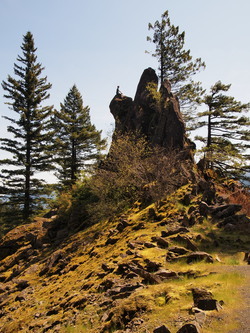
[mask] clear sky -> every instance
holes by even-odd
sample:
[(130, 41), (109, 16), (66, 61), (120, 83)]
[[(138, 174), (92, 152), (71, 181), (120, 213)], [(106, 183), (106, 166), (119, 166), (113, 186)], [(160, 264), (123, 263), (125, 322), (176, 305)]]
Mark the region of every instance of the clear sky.
[[(243, 102), (248, 102), (250, 98), (250, 69), (249, 65), (250, 57), (250, 0), (135, 0), (0, 0), (0, 33), (1, 41), (0, 64), (0, 80), (6, 80), (8, 74), (13, 76), (13, 66), (18, 54), (22, 54), (20, 47), (23, 41), (23, 36), (28, 31), (33, 32), (39, 62), (45, 67), (44, 74), (52, 84), (51, 97), (48, 103), (58, 109), (72, 86), (76, 84), (83, 97), (84, 104), (89, 106), (91, 111), (91, 119), (98, 129), (102, 129), (105, 135), (112, 127), (113, 119), (109, 111), (109, 104), (115, 93), (117, 84), (125, 95), (133, 97), (140, 77), (144, 69), (148, 67), (157, 68), (156, 60), (145, 52), (153, 47), (146, 39), (148, 32), (148, 22), (154, 23), (165, 10), (169, 10), (171, 21), (174, 25), (179, 25), (181, 31), (186, 31), (186, 49), (190, 49), (194, 57), (201, 57), (208, 67), (196, 78), (203, 82), (204, 87), (208, 88), (218, 80), (232, 84), (230, 94)], [(10, 112), (4, 102), (2, 87), (0, 93), (0, 115), (6, 115)], [(1, 137), (5, 136), (7, 123), (1, 118)]]

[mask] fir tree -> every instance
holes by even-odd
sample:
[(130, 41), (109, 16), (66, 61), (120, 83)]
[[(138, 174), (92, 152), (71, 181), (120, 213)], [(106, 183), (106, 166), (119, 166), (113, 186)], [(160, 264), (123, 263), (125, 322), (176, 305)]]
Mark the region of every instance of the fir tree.
[(191, 110), (195, 109), (195, 105), (199, 102), (199, 98), (203, 92), (200, 82), (194, 82), (191, 77), (201, 70), (205, 68), (205, 64), (199, 57), (193, 61), (189, 50), (184, 50), (185, 38), (185, 32), (179, 32), (179, 27), (171, 24), (168, 11), (165, 11), (161, 17), (161, 21), (157, 21), (153, 24), (149, 23), (148, 28), (153, 31), (153, 37), (148, 36), (147, 40), (155, 44), (155, 50), (152, 56), (157, 58), (159, 65), (158, 69), (159, 71), (159, 75), (161, 86), (165, 78), (169, 80), (171, 84), (173, 92), (179, 97), (186, 121), (190, 121), (192, 119)]
[(249, 118), (243, 115), (245, 112), (249, 111), (250, 104), (243, 104), (232, 97), (225, 94), (229, 89), (231, 85), (225, 85), (219, 81), (211, 87), (210, 94), (204, 96), (203, 102), (207, 106), (207, 110), (198, 114), (201, 119), (196, 125), (196, 129), (207, 127), (207, 137), (198, 136), (195, 138), (206, 144), (202, 151), (205, 153), (205, 159), (208, 168), (216, 168), (222, 171), (223, 173), (235, 178), (243, 179), (249, 167), (247, 166), (248, 158), (247, 151), (250, 147), (250, 133), (249, 128), (250, 122)]
[(57, 171), (56, 175), (63, 185), (72, 185), (76, 181), (78, 173), (83, 169), (87, 169), (100, 155), (100, 151), (105, 148), (106, 141), (101, 138), (101, 131), (97, 131), (95, 127), (91, 122), (89, 112), (90, 110), (88, 106), (83, 107), (83, 99), (75, 84), (69, 92), (61, 106), (60, 112), (55, 111), (54, 116), (55, 140), (55, 161), (57, 165)]
[(52, 106), (44, 106), (42, 102), (50, 97), (48, 91), (51, 87), (51, 83), (47, 83), (47, 77), (40, 77), (44, 69), (41, 64), (37, 62), (36, 50), (32, 33), (28, 31), (23, 38), (22, 51), (22, 56), (18, 56), (17, 61), (14, 65), (14, 71), (15, 77), (8, 76), (7, 80), (2, 82), (2, 87), (7, 93), (3, 96), (9, 100), (8, 104), (10, 110), (15, 112), (17, 116), (5, 116), (4, 118), (11, 122), (7, 129), (12, 138), (0, 138), (1, 149), (9, 153), (11, 157), (0, 161), (1, 164), (9, 166), (2, 170), (2, 175), (4, 191), (2, 191), (7, 197), (5, 202), (12, 206), (16, 212), (12, 211), (12, 215), (18, 216), (26, 221), (37, 208), (37, 201), (39, 201), (39, 191), (42, 187), (42, 181), (35, 177), (36, 172), (46, 171), (49, 165), (48, 160), (49, 156), (46, 147), (49, 139), (46, 131), (47, 127), (48, 118), (52, 110)]

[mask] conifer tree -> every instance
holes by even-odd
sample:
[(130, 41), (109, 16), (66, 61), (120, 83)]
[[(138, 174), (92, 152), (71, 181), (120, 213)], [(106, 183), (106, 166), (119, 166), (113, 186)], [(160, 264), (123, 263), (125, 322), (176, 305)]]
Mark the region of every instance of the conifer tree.
[(157, 21), (153, 24), (149, 23), (148, 29), (153, 31), (153, 37), (148, 36), (147, 40), (155, 44), (155, 50), (152, 56), (157, 58), (159, 64), (158, 68), (159, 72), (160, 84), (167, 78), (170, 82), (172, 87), (172, 91), (179, 97), (180, 103), (183, 108), (184, 115), (187, 121), (191, 120), (191, 110), (195, 108), (195, 106), (203, 92), (200, 82), (195, 82), (191, 79), (196, 73), (205, 68), (205, 63), (201, 61), (201, 58), (198, 58), (193, 61), (189, 50), (184, 50), (185, 38), (185, 32), (179, 32), (179, 27), (171, 24), (168, 11), (165, 11), (161, 17), (161, 21)]
[(17, 63), (14, 64), (14, 71), (15, 77), (8, 76), (7, 80), (2, 82), (2, 86), (6, 93), (4, 97), (9, 100), (8, 104), (10, 110), (16, 112), (15, 116), (10, 115), (3, 117), (12, 123), (6, 128), (10, 134), (10, 138), (0, 138), (1, 149), (9, 153), (11, 157), (1, 160), (0, 163), (8, 167), (1, 172), (4, 190), (2, 191), (6, 196), (5, 203), (8, 203), (13, 208), (12, 215), (21, 219), (27, 220), (37, 208), (37, 202), (39, 199), (39, 191), (42, 187), (42, 181), (35, 177), (36, 172), (46, 171), (49, 165), (48, 160), (49, 156), (47, 150), (48, 139), (47, 126), (48, 118), (52, 110), (52, 106), (44, 106), (43, 102), (50, 97), (48, 91), (51, 87), (51, 83), (47, 83), (47, 77), (40, 77), (44, 69), (37, 59), (33, 36), (31, 32), (27, 32), (25, 36), (23, 36), (22, 55), (17, 57)]
[(101, 150), (105, 148), (106, 141), (101, 138), (101, 131), (97, 131), (95, 127), (91, 122), (89, 112), (90, 110), (88, 106), (83, 107), (83, 99), (75, 84), (70, 90), (61, 106), (60, 111), (54, 111), (54, 118), (55, 140), (55, 161), (57, 165), (57, 171), (56, 175), (63, 185), (72, 185), (76, 181), (78, 173), (83, 169), (87, 169), (100, 155)]
[(244, 116), (245, 112), (249, 111), (250, 104), (243, 104), (232, 97), (224, 94), (230, 89), (231, 85), (225, 85), (219, 81), (211, 87), (210, 94), (204, 96), (203, 103), (207, 106), (207, 110), (198, 114), (201, 120), (196, 125), (196, 129), (201, 128), (207, 128), (207, 133), (206, 137), (198, 136), (195, 138), (206, 144), (202, 151), (205, 153), (205, 158), (207, 165), (207, 167), (220, 169), (223, 173), (235, 178), (244, 179), (246, 173), (249, 167), (247, 151), (250, 147), (250, 133), (249, 129), (250, 121), (248, 117)]

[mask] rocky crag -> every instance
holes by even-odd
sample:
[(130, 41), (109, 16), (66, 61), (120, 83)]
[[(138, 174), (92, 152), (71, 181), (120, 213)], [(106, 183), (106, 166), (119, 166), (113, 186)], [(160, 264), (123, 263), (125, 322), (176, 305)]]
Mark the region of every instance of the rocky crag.
[(193, 147), (188, 139), (185, 132), (185, 127), (180, 110), (178, 99), (171, 91), (171, 87), (169, 81), (166, 80), (160, 90), (160, 100), (157, 101), (152, 95), (149, 88), (152, 84), (156, 87), (158, 87), (158, 78), (152, 67), (144, 70), (139, 82), (134, 99), (117, 92), (110, 104), (110, 110), (115, 120), (115, 134), (118, 133), (137, 132), (146, 137), (151, 144), (160, 146), (168, 149), (177, 150), (189, 149)]

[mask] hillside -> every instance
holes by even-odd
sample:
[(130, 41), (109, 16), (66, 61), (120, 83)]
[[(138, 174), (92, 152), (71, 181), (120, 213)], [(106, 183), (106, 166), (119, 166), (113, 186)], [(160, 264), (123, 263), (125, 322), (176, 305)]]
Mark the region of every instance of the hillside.
[[(243, 253), (249, 250), (250, 240), (249, 235), (250, 221), (243, 212), (245, 196), (235, 184), (220, 185), (210, 181), (201, 180), (198, 184), (187, 184), (168, 197), (143, 209), (138, 203), (124, 214), (96, 224), (88, 228), (65, 237), (65, 226), (60, 223), (60, 217), (38, 218), (34, 223), (17, 227), (4, 236), (0, 244), (0, 295), (1, 311), (0, 332), (6, 333), (17, 332), (167, 332), (166, 327), (171, 332), (199, 332), (201, 326), (203, 332), (227, 332), (237, 325), (233, 313), (241, 301), (236, 293), (237, 286), (244, 283), (242, 276), (228, 269), (228, 265), (243, 264)], [(192, 330), (180, 330), (185, 324), (193, 322)], [(242, 206), (231, 202), (234, 197), (240, 198)], [(194, 309), (203, 307), (205, 311)]]
[(195, 145), (187, 137), (177, 97), (171, 91), (170, 83), (166, 80), (160, 90), (160, 99), (152, 97), (149, 85), (159, 82), (154, 70), (149, 68), (142, 73), (134, 100), (117, 91), (110, 104), (110, 109), (115, 119), (115, 129), (109, 153), (86, 183), (74, 184), (67, 193), (62, 193), (54, 209), (42, 217), (36, 217), (32, 223), (21, 225), (8, 232), (0, 241), (0, 333), (28, 332), (41, 333), (45, 332), (106, 333), (116, 332), (159, 333), (232, 332), (240, 325), (237, 318), (242, 315), (239, 310), (245, 307), (243, 292), (249, 276), (250, 221), (249, 193), (235, 181), (226, 179), (221, 173), (213, 171), (200, 163), (196, 165), (193, 157)]

